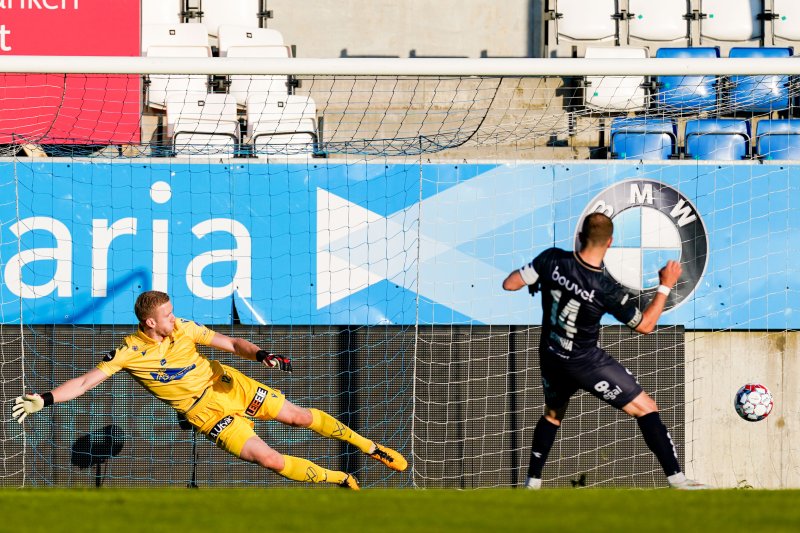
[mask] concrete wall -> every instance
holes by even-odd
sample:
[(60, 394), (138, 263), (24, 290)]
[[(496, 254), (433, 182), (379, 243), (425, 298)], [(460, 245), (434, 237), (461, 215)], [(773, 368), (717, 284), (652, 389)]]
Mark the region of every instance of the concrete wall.
[(269, 27), (281, 31), (287, 43), (297, 45), (297, 57), (393, 56), (397, 57), (430, 56), (496, 57), (501, 56), (526, 57), (541, 53), (536, 42), (540, 32), (531, 32), (541, 18), (537, 14), (543, 0), (338, 0), (334, 2), (327, 0), (269, 0), (268, 7), (275, 15), (268, 23)]
[[(800, 487), (800, 335), (797, 331), (772, 333), (760, 332), (690, 332), (686, 331), (686, 458), (688, 475), (718, 487), (751, 486), (755, 488), (775, 488)], [(748, 382), (757, 382), (769, 387), (775, 398), (774, 410), (766, 420), (759, 422), (746, 422), (737, 416), (733, 407), (734, 396), (739, 387)]]

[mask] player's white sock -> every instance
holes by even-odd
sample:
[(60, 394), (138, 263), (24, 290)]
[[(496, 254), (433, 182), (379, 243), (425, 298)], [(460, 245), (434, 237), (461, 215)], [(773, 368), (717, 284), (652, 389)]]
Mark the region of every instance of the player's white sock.
[(542, 484), (542, 480), (539, 478), (528, 477), (525, 487), (526, 489), (535, 490), (541, 489)]

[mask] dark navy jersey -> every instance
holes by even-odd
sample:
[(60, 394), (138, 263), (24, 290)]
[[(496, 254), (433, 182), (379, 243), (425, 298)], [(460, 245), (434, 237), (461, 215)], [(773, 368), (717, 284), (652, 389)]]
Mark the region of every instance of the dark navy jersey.
[(642, 315), (630, 296), (621, 285), (606, 275), (601, 268), (594, 267), (581, 259), (577, 253), (556, 248), (550, 248), (537, 256), (532, 262), (520, 269), (521, 275), (533, 295), (537, 290), (542, 293), (543, 318), (542, 348), (546, 347), (555, 352), (571, 358), (587, 353), (597, 347), (600, 327), (600, 320), (605, 313), (610, 313), (621, 322), (634, 329), (640, 324)]

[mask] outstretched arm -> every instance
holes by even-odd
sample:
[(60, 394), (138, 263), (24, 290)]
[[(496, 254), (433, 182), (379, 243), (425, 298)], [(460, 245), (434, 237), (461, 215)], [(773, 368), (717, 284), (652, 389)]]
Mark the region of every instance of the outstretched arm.
[(54, 403), (65, 402), (77, 398), (95, 387), (110, 377), (99, 369), (94, 368), (81, 376), (68, 380), (51, 391)]
[(26, 393), (16, 399), (12, 411), (12, 415), (21, 425), (27, 416), (55, 403), (65, 402), (77, 398), (106, 380), (110, 377), (96, 367), (81, 376), (74, 378), (63, 383), (51, 391), (42, 394), (32, 393)]
[(256, 355), (259, 350), (258, 346), (244, 339), (236, 338), (232, 338), (217, 332), (212, 338), (210, 342), (211, 347), (229, 352), (244, 358), (251, 360), (256, 360)]
[[(682, 270), (680, 263), (670, 260), (659, 272), (660, 286), (650, 303), (642, 313), (642, 320), (635, 329), (638, 333), (648, 334), (653, 331), (664, 309), (669, 291), (674, 287), (680, 277)], [(661, 289), (662, 285), (666, 289)]]
[(258, 346), (244, 339), (238, 338), (232, 338), (216, 332), (209, 344), (211, 347), (226, 351), (247, 359), (260, 362), (269, 368), (279, 367), (283, 371), (292, 372), (292, 365), (288, 357), (276, 355), (260, 349)]
[(537, 282), (539, 279), (539, 275), (534, 266), (537, 261), (543, 255), (541, 254), (531, 262), (525, 265), (521, 268), (510, 273), (503, 282), (503, 289), (509, 291), (516, 291), (527, 286), (534, 291), (536, 290)]
[(516, 291), (526, 286), (526, 284), (521, 275), (520, 270), (515, 270), (507, 276), (502, 285), (503, 289), (507, 291)]

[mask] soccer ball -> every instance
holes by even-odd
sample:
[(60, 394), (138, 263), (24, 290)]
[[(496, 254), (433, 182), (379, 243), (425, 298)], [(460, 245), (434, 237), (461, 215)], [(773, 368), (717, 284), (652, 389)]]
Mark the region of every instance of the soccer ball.
[(737, 413), (744, 420), (753, 422), (765, 419), (770, 413), (773, 407), (773, 397), (769, 390), (764, 385), (751, 383), (743, 386), (737, 391), (734, 401), (734, 406)]

